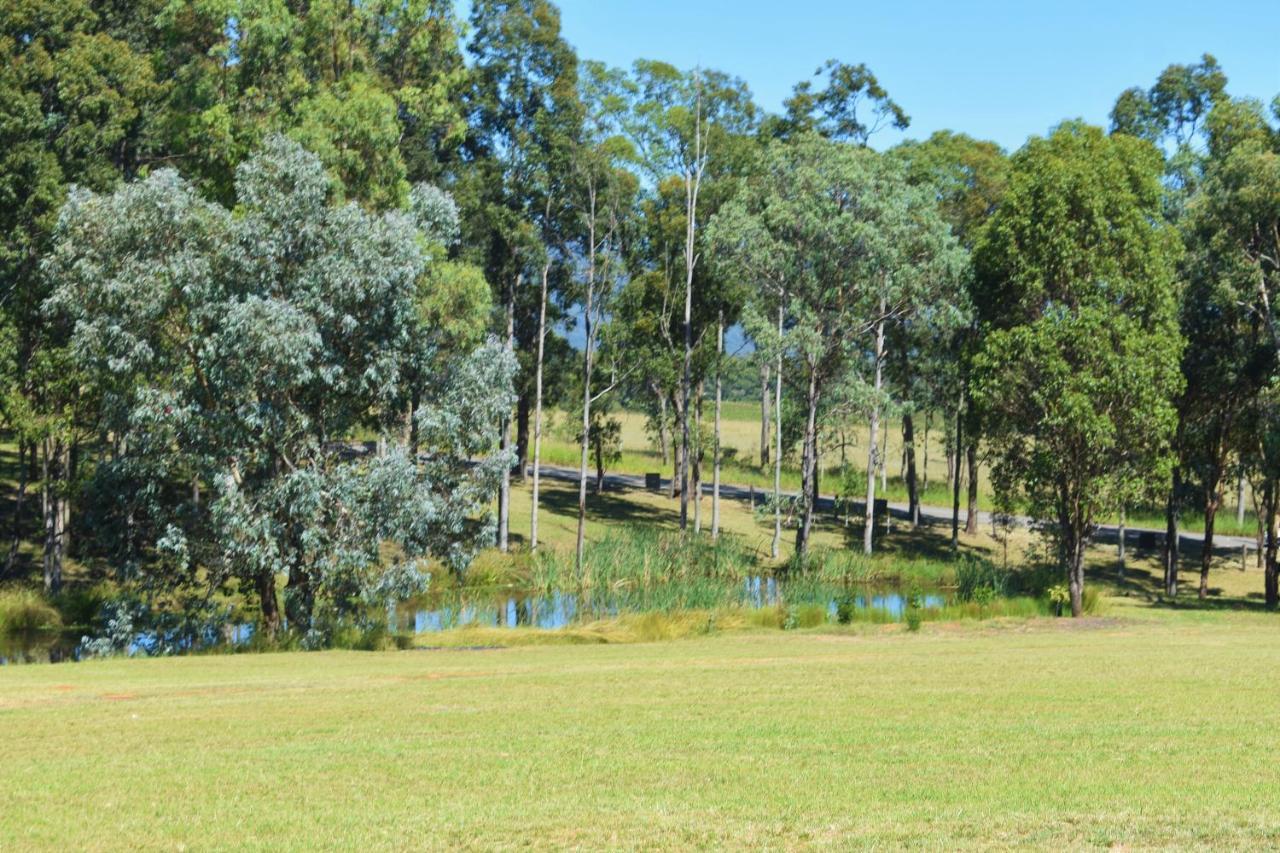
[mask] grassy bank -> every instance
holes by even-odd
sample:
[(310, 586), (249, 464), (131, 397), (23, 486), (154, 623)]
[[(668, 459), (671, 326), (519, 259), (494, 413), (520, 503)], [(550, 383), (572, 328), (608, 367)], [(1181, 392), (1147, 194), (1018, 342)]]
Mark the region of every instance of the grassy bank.
[(608, 846), (830, 847), (856, 844), (954, 846), (1266, 846), (1280, 843), (1273, 739), (1280, 698), (1270, 675), (1280, 663), (1272, 619), (1251, 614), (1173, 613), (1135, 619), (1123, 606), (1108, 620), (929, 625), (911, 635), (894, 626), (707, 636), (682, 642), (476, 651), (251, 655), (0, 669), (0, 717), (11, 736), (0, 740), (0, 839), (13, 848), (216, 848)]

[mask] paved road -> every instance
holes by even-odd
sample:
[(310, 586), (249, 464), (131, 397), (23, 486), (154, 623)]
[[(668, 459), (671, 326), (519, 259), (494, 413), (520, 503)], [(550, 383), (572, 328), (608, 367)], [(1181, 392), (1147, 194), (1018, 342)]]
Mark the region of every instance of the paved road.
[[(743, 486), (721, 483), (721, 497), (732, 500), (747, 501), (754, 497), (757, 503), (765, 502), (771, 490), (764, 491)], [(1256, 541), (1251, 537), (1229, 536), (1219, 534), (1214, 537), (1214, 552), (1237, 552), (1243, 547), (1256, 550)], [(605, 474), (606, 489), (645, 489), (645, 480), (643, 475)], [(951, 524), (952, 508), (921, 505), (922, 523), (929, 524)], [(542, 476), (561, 481), (578, 482), (577, 469), (541, 465)], [(1161, 529), (1126, 527), (1126, 544), (1138, 542), (1140, 536), (1145, 533), (1155, 534), (1157, 543), (1163, 544), (1165, 531)], [(1114, 525), (1100, 525), (1094, 539), (1101, 542), (1116, 542), (1118, 538), (1118, 527)], [(890, 503), (889, 508), (894, 519), (909, 520), (908, 506), (904, 504)], [(821, 494), (817, 508), (821, 512), (835, 509), (835, 496)], [(1185, 543), (1203, 543), (1203, 535), (1196, 532), (1183, 532), (1179, 538)], [(980, 511), (977, 515), (979, 525), (991, 525), (991, 513)], [(1019, 526), (1029, 526), (1031, 519), (1018, 515), (1013, 522)], [(855, 513), (862, 513), (866, 501), (854, 501), (853, 506)], [(663, 478), (661, 489), (665, 492), (670, 486), (670, 478)], [(968, 513), (962, 508), (960, 515), (961, 524), (965, 523)], [(709, 495), (711, 487), (709, 483), (703, 483), (704, 495)], [(594, 487), (594, 472), (589, 477), (589, 486)], [(795, 492), (783, 492), (789, 497), (795, 496)]]

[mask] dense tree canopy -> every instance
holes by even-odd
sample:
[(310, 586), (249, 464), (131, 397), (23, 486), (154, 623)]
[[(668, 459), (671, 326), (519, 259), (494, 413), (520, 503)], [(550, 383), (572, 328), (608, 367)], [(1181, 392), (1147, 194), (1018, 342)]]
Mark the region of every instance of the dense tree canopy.
[[(977, 534), (980, 468), (992, 470), (998, 509), (1025, 512), (1052, 535), (1077, 614), (1083, 606), (1083, 552), (1097, 528), (1135, 509), (1166, 514), (1166, 596), (1177, 595), (1179, 523), (1192, 510), (1205, 518), (1200, 594), (1207, 595), (1216, 515), (1229, 483), (1253, 495), (1270, 606), (1280, 606), (1280, 447), (1276, 383), (1280, 352), (1280, 105), (1235, 97), (1215, 57), (1174, 65), (1117, 97), (1108, 131), (1071, 120), (1013, 153), (956, 131), (881, 147), (879, 131), (910, 127), (907, 109), (865, 62), (827, 60), (770, 116), (734, 72), (645, 59), (623, 70), (577, 56), (552, 0), (389, 0), (262, 3), (243, 0), (16, 0), (0, 12), (0, 426), (18, 451), (4, 578), (29, 570), (56, 593), (67, 561), (81, 578), (109, 580), (165, 609), (199, 612), (217, 597), (259, 608), (262, 627), (316, 642), (446, 570), (459, 573), (481, 545), (537, 548), (543, 429), (565, 414), (579, 459), (577, 572), (583, 572), (591, 456), (603, 468), (622, 434), (608, 412), (622, 404), (649, 417), (653, 468), (667, 470), (682, 532), (700, 533), (706, 480), (711, 480), (711, 536), (718, 536), (725, 390), (761, 404), (759, 473), (773, 475), (774, 559), (786, 518), (806, 558), (826, 477), (836, 474), (847, 526), (856, 482), (868, 552), (889, 475), (884, 423), (891, 414), (902, 427), (902, 474), (913, 524), (921, 521), (926, 483), (917, 483), (917, 430), (943, 422), (953, 548), (959, 549), (962, 481), (969, 479), (968, 533)], [(533, 478), (527, 539), (511, 531), (512, 476)], [(853, 465), (847, 452), (865, 422), (867, 444)], [(797, 494), (782, 490), (784, 466), (798, 466)]]
[(1157, 491), (1169, 476), (1176, 413), (1171, 401), (1183, 382), (1177, 365), (1183, 347), (1176, 320), (1175, 265), (1180, 247), (1174, 229), (1160, 223), (1160, 157), (1151, 144), (1126, 136), (1107, 137), (1098, 129), (1072, 123), (1062, 126), (1046, 139), (1034, 139), (1013, 158), (1008, 193), (982, 233), (975, 251), (978, 315), (992, 330), (976, 360), (974, 394), (988, 417), (987, 429), (997, 451), (996, 484), (1000, 492), (1024, 497), (1034, 516), (1051, 521), (1069, 577), (1073, 614), (1082, 612), (1084, 549), (1102, 517)]
[[(292, 628), (305, 635), (315, 626), (317, 600), (340, 614), (357, 601), (402, 595), (424, 586), (429, 556), (460, 572), (477, 541), (477, 513), (483, 513), (505, 459), (496, 455), (477, 467), (466, 464), (473, 455), (490, 451), (501, 413), (509, 404), (510, 362), (498, 351), (485, 348), (425, 380), (418, 425), (426, 457), (420, 466), (400, 448), (371, 460), (354, 459), (346, 438), (363, 423), (390, 430), (403, 415), (406, 372), (435, 330), (420, 323), (414, 295), (431, 262), (420, 210), (372, 216), (354, 205), (331, 205), (332, 186), (317, 156), (276, 136), (238, 169), (236, 213), (205, 200), (174, 172), (165, 170), (104, 196), (78, 191), (63, 210), (47, 271), (56, 287), (49, 306), (73, 321), (72, 350), (103, 395), (101, 428), (112, 436), (113, 449), (95, 471), (102, 554), (171, 582), (186, 572), (209, 572), (218, 584), (236, 581), (256, 591), (268, 630), (279, 627), (274, 578), (286, 575), (285, 610)], [(386, 565), (379, 552), (386, 540), (398, 545), (399, 555)], [(190, 483), (188, 495), (176, 501), (169, 489)]]

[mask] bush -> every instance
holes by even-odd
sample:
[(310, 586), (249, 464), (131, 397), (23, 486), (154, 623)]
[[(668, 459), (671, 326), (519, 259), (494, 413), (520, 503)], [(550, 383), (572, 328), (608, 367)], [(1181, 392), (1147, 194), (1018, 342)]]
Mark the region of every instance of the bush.
[(57, 610), (39, 594), (33, 590), (16, 587), (0, 590), (0, 633), (12, 635), (55, 631), (62, 627), (62, 620)]
[(105, 603), (115, 595), (109, 585), (86, 586), (80, 585), (66, 588), (54, 598), (53, 602), (60, 613), (64, 626), (86, 627), (92, 624), (100, 614)]
[(923, 620), (923, 595), (918, 588), (913, 588), (907, 597), (905, 612), (906, 627), (909, 632), (918, 632)]
[(955, 571), (956, 581), (956, 597), (961, 602), (976, 601), (980, 603), (989, 603), (996, 598), (1006, 597), (1009, 593), (1012, 585), (1010, 572), (997, 566), (986, 560), (966, 556), (957, 563)]
[(819, 604), (803, 604), (788, 608), (785, 627), (789, 629), (800, 628), (812, 628), (825, 624), (828, 620), (828, 608)]
[(1098, 588), (1091, 586), (1086, 586), (1082, 598), (1082, 604), (1083, 612), (1088, 615), (1101, 615), (1105, 610), (1105, 602), (1101, 592)]

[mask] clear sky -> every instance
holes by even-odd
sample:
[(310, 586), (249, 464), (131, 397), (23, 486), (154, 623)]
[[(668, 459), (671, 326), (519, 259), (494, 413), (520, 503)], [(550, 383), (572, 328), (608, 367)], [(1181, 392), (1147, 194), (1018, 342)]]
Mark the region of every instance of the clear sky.
[[(1203, 52), (1215, 54), (1228, 76), (1230, 94), (1255, 96), (1268, 103), (1280, 92), (1280, 0), (1081, 0), (1072, 3), (1029, 0), (841, 2), (834, 0), (559, 0), (564, 34), (581, 56), (626, 66), (639, 57), (661, 59), (686, 69), (698, 65), (722, 70), (744, 78), (763, 107), (776, 112), (794, 84), (828, 58), (867, 63), (893, 97), (913, 118), (908, 137), (919, 138), (946, 127), (1017, 149), (1029, 135), (1043, 134), (1064, 118), (1080, 117), (1103, 126), (1117, 94), (1131, 85), (1149, 86), (1167, 64), (1196, 62)], [(897, 141), (902, 135), (884, 132), (872, 143), (879, 147)]]

